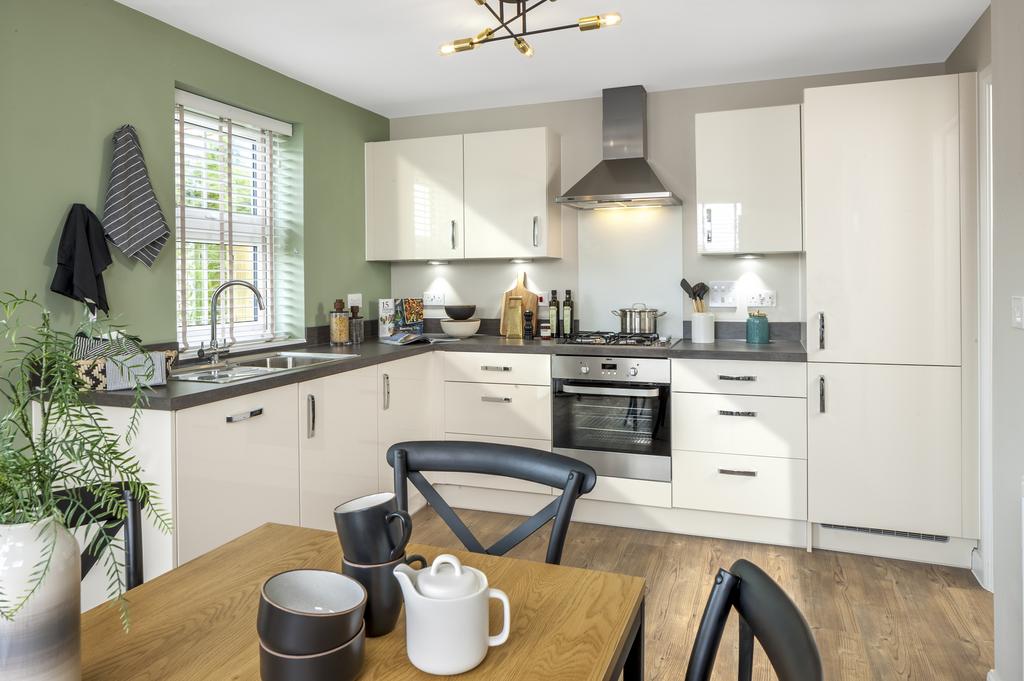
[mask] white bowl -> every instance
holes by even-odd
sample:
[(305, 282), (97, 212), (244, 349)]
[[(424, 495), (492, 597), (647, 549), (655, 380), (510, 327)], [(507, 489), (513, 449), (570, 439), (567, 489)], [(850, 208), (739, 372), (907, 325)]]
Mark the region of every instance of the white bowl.
[(440, 323), (443, 331), (446, 335), (457, 338), (466, 338), (475, 334), (479, 329), (481, 323), (481, 319), (456, 320), (445, 318)]

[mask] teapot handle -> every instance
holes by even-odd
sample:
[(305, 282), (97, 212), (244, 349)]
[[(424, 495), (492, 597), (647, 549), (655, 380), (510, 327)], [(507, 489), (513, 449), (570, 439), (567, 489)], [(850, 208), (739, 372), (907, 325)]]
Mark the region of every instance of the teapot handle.
[(502, 645), (507, 641), (510, 631), (510, 603), (506, 593), (499, 589), (491, 588), (488, 591), (488, 597), (502, 601), (503, 608), (503, 624), (501, 632), (495, 636), (488, 636), (488, 646), (493, 647)]
[(440, 565), (445, 564), (451, 565), (454, 569), (454, 574), (457, 576), (461, 576), (463, 572), (462, 564), (458, 558), (450, 554), (440, 554), (432, 563), (429, 574), (434, 575), (438, 573)]

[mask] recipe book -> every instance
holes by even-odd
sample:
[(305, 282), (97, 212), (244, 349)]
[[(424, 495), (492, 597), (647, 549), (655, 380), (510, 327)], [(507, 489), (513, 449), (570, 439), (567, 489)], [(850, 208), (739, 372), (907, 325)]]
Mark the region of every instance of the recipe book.
[(428, 336), (424, 334), (412, 333), (398, 333), (393, 335), (379, 338), (380, 342), (388, 344), (401, 346), (419, 343), (428, 343), (432, 344), (437, 343), (455, 342), (461, 339), (442, 336)]

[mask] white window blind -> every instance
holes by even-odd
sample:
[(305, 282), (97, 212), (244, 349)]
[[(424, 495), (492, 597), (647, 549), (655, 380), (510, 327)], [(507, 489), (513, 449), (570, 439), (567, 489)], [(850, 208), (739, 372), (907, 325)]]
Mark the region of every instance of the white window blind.
[(255, 294), (243, 287), (231, 287), (222, 294), (218, 307), (218, 339), (238, 343), (268, 342), (284, 337), (278, 318), (282, 301), (294, 300), (286, 279), (279, 276), (275, 266), (276, 240), (281, 238), (277, 203), (282, 203), (279, 188), (293, 185), (285, 175), (289, 164), (280, 163), (281, 146), (291, 126), (179, 91), (174, 112), (178, 339), (181, 350), (195, 350), (211, 339), (209, 297), (221, 283), (237, 278), (254, 284), (263, 296), (266, 309), (259, 309)]

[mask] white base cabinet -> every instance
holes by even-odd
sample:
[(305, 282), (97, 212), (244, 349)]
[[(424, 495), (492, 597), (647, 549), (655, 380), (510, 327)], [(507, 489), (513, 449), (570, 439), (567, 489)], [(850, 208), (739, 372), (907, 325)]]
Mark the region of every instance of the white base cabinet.
[[(377, 461), (380, 491), (394, 491), (394, 471), (386, 460), (387, 450), (394, 444), (405, 441), (441, 439), (441, 386), (438, 353), (431, 352), (379, 365), (377, 369), (378, 395), (376, 402), (378, 406), (377, 431)], [(409, 491), (411, 497), (419, 495), (411, 485)]]
[(959, 367), (942, 367), (834, 364), (809, 364), (808, 434), (809, 500), (810, 518), (812, 522), (962, 537), (962, 495), (961, 411), (960, 407), (961, 371)]
[(176, 502), (175, 535), (177, 539), (177, 564), (184, 563), (268, 522), (298, 525), (300, 521), (299, 464), (296, 450), (298, 437), (298, 385), (291, 385), (179, 411), (176, 415)]
[(368, 367), (298, 384), (298, 418), (300, 426), (298, 445), (300, 500), (300, 521), (302, 526), (328, 530), (334, 530), (333, 508), (350, 499), (378, 492), (378, 448), (376, 427), (378, 382), (377, 367)]

